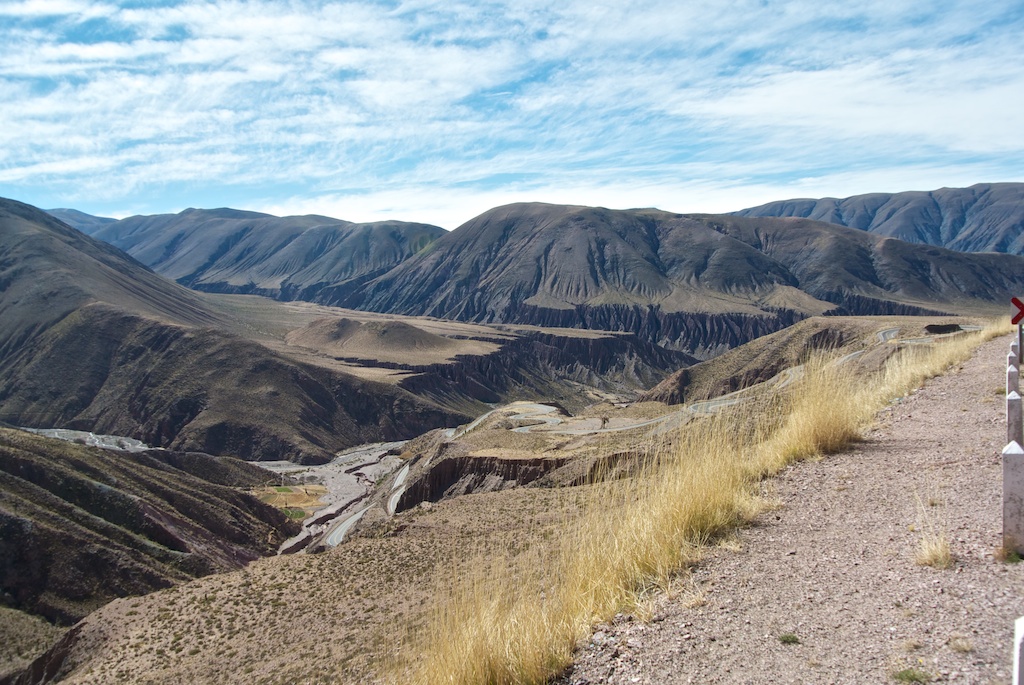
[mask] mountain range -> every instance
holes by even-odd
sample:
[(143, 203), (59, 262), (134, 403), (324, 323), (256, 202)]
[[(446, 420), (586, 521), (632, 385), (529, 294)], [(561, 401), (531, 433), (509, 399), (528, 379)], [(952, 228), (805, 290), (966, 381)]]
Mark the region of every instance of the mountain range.
[[(688, 215), (652, 210), (624, 210), (526, 203), (494, 208), (450, 232), (421, 224), (358, 225), (322, 217), (276, 217), (232, 210), (187, 210), (179, 214), (80, 224), (167, 276), (201, 291), (265, 294), (285, 301), (298, 299), (361, 310), (495, 324), (520, 324), (632, 332), (644, 341), (707, 359), (746, 341), (786, 327), (807, 316), (826, 314), (900, 314), (956, 312), (994, 306), (1021, 289), (1017, 256), (968, 254), (936, 247), (918, 247), (871, 232), (803, 218)], [(975, 202), (971, 220), (986, 206), (990, 218), (1000, 207), (1012, 216), (1012, 193), (1021, 184), (1004, 184), (988, 192), (973, 190), (993, 202)], [(1001, 230), (1010, 231), (1008, 218)]]
[[(68, 427), (129, 436), (155, 445), (256, 459), (325, 461), (338, 449), (362, 442), (410, 437), (432, 427), (458, 424), (495, 402), (546, 395), (572, 406), (587, 402), (588, 388), (636, 394), (678, 369), (813, 316), (998, 312), (1010, 296), (1024, 292), (1024, 258), (1016, 255), (964, 253), (804, 218), (701, 215), (527, 203), (494, 208), (450, 232), (420, 223), (357, 224), (318, 216), (284, 217), (221, 208), (111, 221), (68, 210), (54, 211), (113, 244), (92, 238), (28, 205), (5, 199), (0, 208), (0, 420), (38, 427)], [(217, 299), (196, 290), (254, 294), (345, 307), (348, 312)], [(470, 329), (411, 316), (485, 324)], [(117, 248), (151, 263), (161, 276)]]
[(922, 191), (865, 194), (846, 198), (796, 199), (774, 202), (737, 212), (740, 217), (801, 217), (851, 227), (913, 243), (935, 245), (966, 252), (999, 252), (1024, 255), (1024, 183), (989, 183), (963, 188), (944, 188), (930, 192)]
[[(158, 447), (236, 456), (252, 460), (287, 459), (303, 463), (328, 461), (340, 449), (363, 443), (410, 438), (433, 428), (458, 425), (487, 410), (487, 404), (542, 396), (576, 408), (593, 401), (592, 392), (634, 395), (695, 359), (681, 352), (667, 350), (627, 333), (478, 326), (281, 303), (263, 298), (197, 293), (159, 275), (111, 245), (91, 238), (37, 209), (8, 199), (0, 208), (0, 422), (38, 428), (62, 427), (130, 437)], [(377, 248), (364, 240), (369, 255)]]
[(331, 302), (350, 287), (380, 275), (417, 253), (446, 232), (437, 226), (392, 221), (360, 224), (319, 216), (276, 217), (260, 213), (227, 209), (202, 210), (190, 209), (177, 214), (133, 217), (120, 221), (91, 220), (71, 215), (66, 209), (57, 217), (74, 219), (76, 227), (105, 242), (113, 244), (161, 274), (187, 287), (212, 292), (257, 294), (280, 299)]
[(163, 278), (109, 244), (88, 237), (38, 209), (10, 200), (0, 200), (0, 387), (0, 422), (37, 427), (62, 427), (133, 437), (152, 445), (257, 459), (329, 460), (337, 449), (369, 441), (410, 437), (434, 426), (456, 424), (467, 417), (422, 400), (394, 385), (366, 380), (285, 355), (235, 332), (246, 327), (201, 295)]

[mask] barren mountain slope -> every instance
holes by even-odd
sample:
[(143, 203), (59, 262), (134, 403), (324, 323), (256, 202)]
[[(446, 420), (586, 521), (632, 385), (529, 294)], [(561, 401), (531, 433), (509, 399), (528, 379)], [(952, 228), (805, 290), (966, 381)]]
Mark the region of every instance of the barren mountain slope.
[(688, 216), (655, 210), (620, 210), (534, 203), (496, 207), (449, 233), (417, 224), (355, 225), (319, 217), (277, 217), (233, 210), (189, 210), (178, 215), (133, 218), (103, 227), (97, 233), (164, 274), (196, 289), (224, 292), (248, 292), (394, 314), (435, 316), (466, 321), (629, 331), (644, 340), (706, 358), (810, 316), (824, 314), (905, 314), (970, 310), (1004, 300), (1007, 292), (1019, 290), (1022, 261), (915, 247), (826, 223), (765, 218)]
[(614, 211), (596, 208), (529, 204), (496, 208), (438, 239), (429, 249), (399, 265), (342, 303), (364, 309), (438, 316), (474, 321), (494, 321), (627, 330), (649, 340), (705, 357), (790, 324), (806, 316), (825, 313), (908, 314), (992, 306), (1024, 286), (1024, 260), (1008, 255), (967, 255), (937, 248), (922, 248), (821, 222), (701, 215), (687, 216), (651, 210)]
[(283, 299), (325, 300), (338, 297), (362, 281), (380, 275), (437, 239), (444, 231), (436, 226), (392, 221), (358, 224), (320, 216), (281, 217), (229, 209), (190, 209), (174, 215), (138, 216), (95, 227), (91, 235), (119, 247), (166, 277), (193, 288), (207, 291), (260, 294)]
[(736, 212), (741, 217), (800, 217), (852, 227), (913, 243), (924, 243), (967, 252), (1001, 252), (1024, 255), (1024, 183), (975, 184), (968, 188), (944, 188), (929, 192), (875, 193), (844, 198), (800, 199), (780, 201)]
[(79, 445), (0, 427), (0, 589), (7, 605), (65, 623), (76, 621), (114, 597), (141, 594), (191, 577), (238, 568), (257, 557), (274, 553), (281, 542), (297, 530), (281, 512), (236, 489), (264, 484), (268, 476), (261, 469), (236, 459), (155, 450), (141, 453), (120, 452)]
[(721, 233), (755, 248), (784, 266), (796, 278), (800, 289), (816, 297), (840, 305), (852, 314), (893, 314), (907, 306), (953, 310), (989, 305), (1004, 308), (1010, 296), (1024, 285), (1024, 260), (1015, 255), (993, 254), (966, 254), (939, 247), (916, 245), (847, 228), (804, 219), (751, 218), (707, 215), (693, 218)]
[(259, 344), (222, 331), (224, 314), (209, 307), (198, 295), (155, 274), (115, 248), (81, 234), (33, 207), (6, 200), (0, 202), (0, 405), (0, 420), (16, 425), (70, 427), (138, 438), (155, 445), (263, 459), (327, 460), (338, 449), (362, 442), (411, 436), (434, 426), (459, 423), (464, 417), (417, 398), (394, 386), (360, 380), (344, 373), (298, 363)]

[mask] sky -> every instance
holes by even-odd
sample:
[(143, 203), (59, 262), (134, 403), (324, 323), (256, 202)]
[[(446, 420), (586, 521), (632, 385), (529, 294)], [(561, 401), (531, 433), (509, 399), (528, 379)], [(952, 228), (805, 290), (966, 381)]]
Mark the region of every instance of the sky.
[(46, 208), (69, 207), (102, 216), (167, 213), (191, 207), (233, 207), (283, 215), (316, 213), (357, 222), (396, 219), (455, 227), (494, 206), (523, 201), (693, 212), (732, 211), (779, 199), (922, 190), (1024, 179), (1024, 7), (1020, 0), (904, 2), (900, 0), (808, 1), (635, 0), (332, 2), (305, 1), (111, 2), (87, 0), (0, 0), (0, 195)]

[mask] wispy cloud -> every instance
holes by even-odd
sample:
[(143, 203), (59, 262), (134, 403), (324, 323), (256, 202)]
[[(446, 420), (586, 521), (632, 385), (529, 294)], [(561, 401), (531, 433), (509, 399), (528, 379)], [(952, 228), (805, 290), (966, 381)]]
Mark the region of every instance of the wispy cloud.
[(1024, 134), (1017, 115), (1024, 107), (1024, 11), (1017, 2), (864, 3), (663, 1), (619, 2), (370, 2), (269, 1), (179, 2), (127, 6), (86, 0), (25, 0), (0, 5), (0, 193), (46, 206), (69, 205), (97, 213), (166, 211), (215, 204), (294, 212), (332, 213), (356, 221), (399, 215), (453, 227), (494, 203), (529, 200), (718, 211), (799, 194), (843, 194), (1024, 178)]

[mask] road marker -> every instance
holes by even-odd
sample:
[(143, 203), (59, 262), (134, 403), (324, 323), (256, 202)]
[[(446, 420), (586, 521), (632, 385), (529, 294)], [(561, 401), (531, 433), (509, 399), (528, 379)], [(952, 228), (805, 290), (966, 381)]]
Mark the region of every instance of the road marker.
[(1024, 303), (1016, 297), (1011, 297), (1011, 303), (1018, 310), (1012, 319), (1012, 324), (1017, 325), (1024, 321)]

